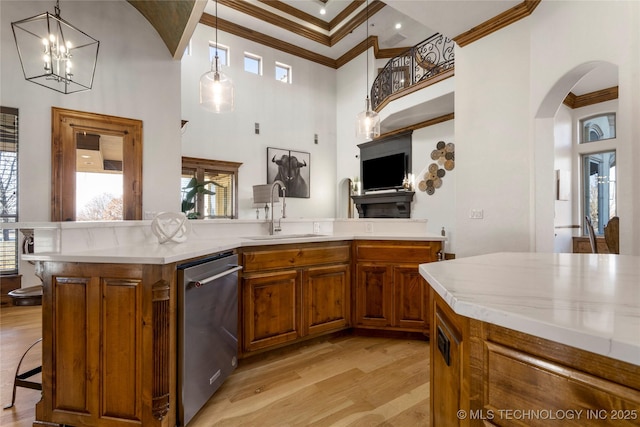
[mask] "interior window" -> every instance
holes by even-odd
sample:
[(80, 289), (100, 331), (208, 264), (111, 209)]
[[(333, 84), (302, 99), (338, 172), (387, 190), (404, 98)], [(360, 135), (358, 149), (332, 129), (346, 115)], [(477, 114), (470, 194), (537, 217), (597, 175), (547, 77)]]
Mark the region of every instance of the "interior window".
[(286, 83), (290, 83), (292, 82), (291, 77), (291, 66), (277, 62), (276, 61), (275, 68), (275, 77), (278, 81)]
[[(607, 151), (596, 153), (586, 154), (582, 156), (583, 175), (583, 195), (585, 216), (590, 218), (594, 228), (595, 233), (602, 235), (604, 232), (604, 227), (608, 222), (611, 217), (616, 216), (616, 151)], [(584, 231), (586, 235), (586, 227)]]
[(238, 211), (237, 193), (238, 189), (238, 170), (242, 163), (224, 161), (182, 157), (181, 196), (182, 211), (190, 218), (194, 219), (213, 218), (238, 218)]
[(244, 57), (244, 67), (245, 71), (258, 75), (262, 75), (262, 58), (256, 55), (249, 53), (245, 52)]
[(586, 143), (600, 140), (616, 138), (616, 113), (606, 113), (608, 114), (603, 114), (586, 118), (580, 121), (581, 135), (581, 143)]

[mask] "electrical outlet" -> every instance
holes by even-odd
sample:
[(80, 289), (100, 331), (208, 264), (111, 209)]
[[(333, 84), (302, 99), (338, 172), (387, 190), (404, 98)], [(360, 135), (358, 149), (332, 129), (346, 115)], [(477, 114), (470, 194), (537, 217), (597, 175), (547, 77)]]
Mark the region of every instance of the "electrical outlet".
[(366, 223), (365, 224), (365, 232), (368, 233), (373, 233), (373, 223), (369, 222), (368, 222)]
[(318, 222), (314, 222), (313, 225), (313, 230), (314, 234), (319, 234), (320, 232), (320, 223)]

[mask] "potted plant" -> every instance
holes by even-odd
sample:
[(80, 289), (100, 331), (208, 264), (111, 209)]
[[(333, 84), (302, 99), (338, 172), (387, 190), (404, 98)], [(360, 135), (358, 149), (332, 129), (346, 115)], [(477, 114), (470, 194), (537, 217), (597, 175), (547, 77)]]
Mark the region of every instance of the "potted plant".
[(196, 205), (196, 198), (197, 194), (208, 195), (215, 195), (215, 192), (206, 188), (206, 186), (210, 184), (217, 185), (211, 181), (198, 182), (194, 176), (183, 189), (183, 198), (181, 208), (182, 212), (186, 215), (188, 219), (196, 219), (200, 216), (199, 212), (195, 211)]

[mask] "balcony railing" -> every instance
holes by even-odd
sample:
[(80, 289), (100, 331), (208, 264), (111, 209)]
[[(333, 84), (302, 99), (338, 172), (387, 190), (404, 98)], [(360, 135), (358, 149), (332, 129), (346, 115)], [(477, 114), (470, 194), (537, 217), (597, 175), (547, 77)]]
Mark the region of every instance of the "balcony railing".
[(427, 39), (388, 61), (373, 83), (371, 90), (372, 107), (376, 109), (385, 99), (394, 94), (446, 71), (454, 67), (454, 41), (440, 34), (435, 34)]

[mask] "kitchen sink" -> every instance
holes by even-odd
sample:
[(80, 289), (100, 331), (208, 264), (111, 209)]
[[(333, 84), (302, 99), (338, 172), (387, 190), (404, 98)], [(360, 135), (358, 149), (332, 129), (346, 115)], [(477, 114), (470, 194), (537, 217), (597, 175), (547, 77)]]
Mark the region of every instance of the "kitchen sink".
[(301, 238), (320, 237), (324, 236), (320, 234), (308, 233), (303, 234), (279, 234), (271, 235), (257, 236), (249, 237), (246, 239), (255, 240), (276, 240), (289, 239)]

